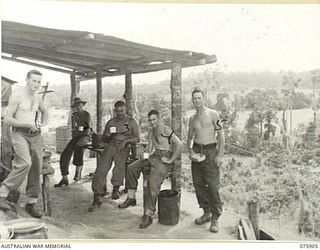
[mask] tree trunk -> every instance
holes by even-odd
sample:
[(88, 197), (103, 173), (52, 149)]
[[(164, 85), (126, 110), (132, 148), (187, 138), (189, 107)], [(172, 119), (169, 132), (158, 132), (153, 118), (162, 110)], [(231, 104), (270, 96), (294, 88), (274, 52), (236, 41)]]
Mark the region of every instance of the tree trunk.
[(133, 117), (134, 108), (133, 107), (133, 92), (132, 79), (132, 75), (131, 71), (127, 69), (125, 75), (125, 91), (124, 96), (126, 103), (126, 111), (129, 116)]
[[(74, 103), (73, 102), (74, 98), (78, 96), (80, 89), (80, 82), (76, 77), (75, 73), (73, 73), (71, 74), (70, 75), (71, 88), (70, 101), (70, 106)], [(68, 121), (67, 125), (70, 126), (72, 127), (70, 128), (74, 128), (75, 124), (74, 125), (74, 121), (72, 121), (72, 108), (70, 107), (69, 118), (68, 116)]]
[(248, 202), (248, 204), (249, 218), (252, 224), (255, 236), (258, 241), (260, 238), (260, 231), (259, 218), (259, 214), (258, 203), (256, 202)]
[(103, 111), (102, 104), (102, 80), (101, 73), (102, 72), (98, 71), (96, 73), (96, 94), (97, 98), (96, 100), (96, 104), (97, 128), (97, 133), (100, 134), (103, 132), (102, 129), (102, 115)]
[[(171, 118), (172, 124), (172, 128), (176, 135), (181, 139), (182, 117), (182, 95), (181, 72), (181, 65), (179, 64), (175, 64), (172, 69), (171, 74), (171, 80), (170, 84), (171, 92), (171, 103), (172, 113)], [(181, 153), (174, 163), (173, 171), (172, 176), (172, 189), (179, 191), (180, 191), (181, 187), (181, 180), (180, 182), (181, 174)]]

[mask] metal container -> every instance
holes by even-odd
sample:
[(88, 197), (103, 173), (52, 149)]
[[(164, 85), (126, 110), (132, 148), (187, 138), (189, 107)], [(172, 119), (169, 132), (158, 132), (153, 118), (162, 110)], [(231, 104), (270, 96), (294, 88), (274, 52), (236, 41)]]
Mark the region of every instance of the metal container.
[(71, 128), (67, 126), (56, 127), (56, 152), (59, 153), (63, 152), (63, 151), (71, 139), (72, 138), (71, 133)]

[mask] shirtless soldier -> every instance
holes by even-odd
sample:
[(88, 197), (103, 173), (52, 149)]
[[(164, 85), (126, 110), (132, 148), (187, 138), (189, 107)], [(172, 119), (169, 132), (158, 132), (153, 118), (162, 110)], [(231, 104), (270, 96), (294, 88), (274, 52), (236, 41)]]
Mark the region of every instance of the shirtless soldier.
[[(219, 193), (220, 175), (220, 167), (224, 150), (224, 133), (219, 120), (219, 114), (215, 111), (204, 106), (204, 94), (200, 89), (195, 89), (192, 93), (192, 101), (196, 109), (196, 114), (190, 118), (187, 144), (189, 151), (189, 156), (192, 161), (192, 176), (198, 202), (204, 213), (201, 217), (195, 220), (195, 224), (201, 225), (211, 220), (211, 225), (209, 229), (212, 232), (219, 232), (218, 220), (222, 212), (222, 204)], [(197, 162), (196, 158), (197, 154), (201, 154), (205, 156), (205, 160)]]
[(148, 183), (147, 194), (144, 198), (144, 206), (145, 214), (142, 223), (138, 226), (141, 228), (145, 228), (152, 224), (152, 217), (156, 210), (156, 204), (158, 196), (160, 192), (161, 186), (168, 172), (171, 168), (171, 164), (176, 160), (180, 153), (182, 148), (182, 143), (180, 140), (169, 127), (164, 125), (160, 120), (160, 115), (158, 110), (151, 110), (148, 114), (148, 121), (150, 125), (148, 136), (148, 146), (145, 153), (150, 153), (149, 159), (141, 159), (136, 161), (128, 166), (126, 184), (128, 188), (128, 197), (125, 202), (117, 206), (120, 208), (126, 208), (130, 206), (135, 206), (136, 204), (135, 194), (137, 189), (140, 174), (145, 172), (150, 168), (150, 173)]
[[(5, 199), (8, 195), (9, 191), (15, 191), (21, 186), (27, 176), (28, 176), (27, 180), (26, 193), (28, 198), (26, 204), (26, 210), (31, 216), (39, 218), (43, 215), (41, 212), (37, 210), (36, 205), (40, 190), (40, 173), (42, 166), (43, 141), (40, 132), (40, 127), (47, 125), (48, 115), (47, 109), (42, 101), (41, 96), (36, 94), (36, 91), (40, 88), (42, 77), (42, 73), (36, 70), (32, 70), (28, 72), (26, 80), (27, 85), (23, 89), (19, 90), (10, 97), (8, 106), (4, 118), (5, 123), (12, 128), (12, 141), (15, 154), (13, 162), (13, 167), (11, 172), (1, 185), (0, 192), (0, 202), (5, 204)], [(39, 125), (37, 118), (41, 112), (41, 122)]]

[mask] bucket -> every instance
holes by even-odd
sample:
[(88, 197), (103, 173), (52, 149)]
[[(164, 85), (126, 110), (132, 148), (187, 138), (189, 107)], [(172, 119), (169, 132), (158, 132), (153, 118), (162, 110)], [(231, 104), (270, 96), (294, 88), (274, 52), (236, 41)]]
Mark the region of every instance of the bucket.
[(39, 219), (33, 218), (25, 218), (21, 219), (16, 219), (3, 222), (4, 225), (12, 230), (13, 235), (12, 239), (48, 239), (47, 230), (43, 221)]
[(158, 213), (159, 223), (163, 224), (164, 225), (174, 225), (178, 223), (179, 222), (180, 208), (180, 196), (179, 192), (175, 190), (171, 190), (167, 189), (168, 190), (164, 190), (160, 191), (160, 193), (158, 197)]
[(67, 126), (61, 126), (56, 128), (56, 152), (59, 153), (63, 152), (63, 151), (71, 139), (72, 138), (71, 133), (71, 128)]
[(92, 134), (92, 147), (97, 148), (104, 148), (104, 144), (102, 140), (102, 134)]

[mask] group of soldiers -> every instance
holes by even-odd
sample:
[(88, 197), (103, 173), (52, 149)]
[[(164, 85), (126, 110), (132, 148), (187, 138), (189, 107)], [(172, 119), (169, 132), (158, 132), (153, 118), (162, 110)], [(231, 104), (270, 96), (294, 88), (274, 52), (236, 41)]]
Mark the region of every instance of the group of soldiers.
[[(126, 167), (126, 163), (130, 152), (130, 145), (140, 143), (140, 131), (138, 122), (126, 113), (126, 104), (122, 101), (118, 101), (114, 104), (115, 116), (107, 122), (102, 137), (104, 148), (102, 154), (97, 158), (98, 163), (92, 179), (93, 202), (87, 210), (91, 212), (99, 209), (106, 192), (106, 177), (113, 164), (111, 183), (113, 187), (111, 198), (116, 200), (120, 198), (119, 188), (125, 184), (127, 191), (127, 199), (117, 206), (121, 209), (136, 205), (136, 193), (140, 176), (148, 170), (147, 190), (144, 205), (144, 213), (139, 228), (145, 228), (154, 222), (152, 218), (156, 210), (156, 205), (161, 186), (173, 163), (180, 154), (183, 147), (183, 143), (173, 130), (162, 122), (159, 111), (153, 109), (147, 114), (149, 125), (147, 146), (142, 156)], [(42, 74), (36, 70), (31, 70), (27, 75), (25, 88), (18, 93), (14, 93), (11, 97), (5, 115), (5, 122), (12, 127), (12, 138), (15, 154), (12, 170), (6, 179), (1, 183), (0, 192), (0, 205), (4, 204), (9, 192), (18, 189), (24, 180), (28, 176), (26, 191), (27, 196), (26, 209), (32, 216), (40, 218), (42, 214), (36, 207), (37, 199), (40, 192), (40, 171), (42, 164), (42, 146), (41, 127), (47, 125), (48, 119), (48, 112), (43, 102), (36, 93), (41, 84)], [(211, 221), (209, 231), (218, 232), (218, 220), (222, 212), (222, 204), (219, 193), (220, 175), (220, 167), (224, 150), (224, 135), (218, 112), (206, 107), (204, 103), (204, 93), (199, 89), (194, 89), (191, 95), (196, 112), (190, 119), (187, 143), (191, 163), (193, 183), (199, 205), (203, 210), (203, 215), (195, 220), (195, 224), (201, 225)], [(62, 178), (54, 187), (68, 186), (69, 163), (73, 154), (73, 163), (76, 167), (74, 181), (80, 180), (83, 164), (83, 141), (89, 136), (91, 118), (89, 113), (83, 109), (86, 102), (77, 97), (73, 101), (72, 107), (74, 111), (72, 118), (74, 125), (72, 132), (72, 138), (60, 156), (60, 167)]]

